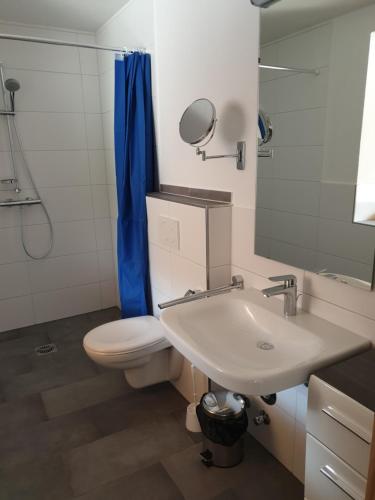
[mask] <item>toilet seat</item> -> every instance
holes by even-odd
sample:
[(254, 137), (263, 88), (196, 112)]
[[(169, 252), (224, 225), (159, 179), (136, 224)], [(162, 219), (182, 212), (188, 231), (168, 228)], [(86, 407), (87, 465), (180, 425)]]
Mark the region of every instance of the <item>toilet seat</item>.
[(87, 333), (83, 341), (86, 352), (102, 356), (114, 356), (133, 357), (137, 354), (147, 355), (170, 346), (170, 344), (164, 336), (164, 330), (159, 321), (155, 317), (149, 316), (143, 316), (115, 321), (100, 326)]

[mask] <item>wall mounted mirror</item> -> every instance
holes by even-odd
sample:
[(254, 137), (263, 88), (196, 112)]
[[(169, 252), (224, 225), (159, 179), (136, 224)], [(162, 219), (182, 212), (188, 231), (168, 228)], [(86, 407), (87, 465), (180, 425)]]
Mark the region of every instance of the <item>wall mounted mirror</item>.
[(207, 99), (198, 99), (191, 104), (184, 112), (181, 118), (179, 126), (180, 135), (183, 141), (193, 146), (206, 145), (211, 139), (214, 133), (216, 122), (216, 109), (212, 102)]
[(236, 165), (238, 170), (244, 170), (245, 166), (245, 142), (241, 141), (237, 142), (237, 152), (233, 154), (213, 155), (208, 155), (201, 148), (207, 145), (214, 136), (217, 121), (215, 105), (210, 100), (203, 98), (196, 100), (186, 108), (182, 115), (179, 125), (180, 138), (186, 143), (196, 147), (196, 154), (201, 156), (203, 161), (215, 159), (228, 158), (236, 158)]
[[(311, 271), (354, 286), (371, 289), (374, 285), (375, 213), (375, 162), (373, 158), (375, 133), (375, 0), (332, 0), (326, 3), (313, 0), (282, 0), (261, 11), (260, 89), (260, 116), (268, 116), (272, 124), (272, 134), (267, 146), (273, 155), (258, 154), (255, 252), (259, 255)], [(264, 149), (260, 143), (259, 153)]]

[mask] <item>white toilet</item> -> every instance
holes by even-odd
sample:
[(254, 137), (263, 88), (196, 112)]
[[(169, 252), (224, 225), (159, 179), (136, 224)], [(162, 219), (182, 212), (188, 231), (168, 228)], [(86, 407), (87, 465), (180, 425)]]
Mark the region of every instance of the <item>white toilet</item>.
[(84, 336), (83, 345), (86, 353), (94, 362), (105, 367), (124, 370), (127, 381), (133, 388), (141, 388), (165, 381), (169, 381), (177, 379), (181, 373), (183, 358), (171, 345), (165, 337), (163, 328), (158, 319), (152, 316), (143, 316), (134, 318), (119, 320), (102, 325), (92, 330)]

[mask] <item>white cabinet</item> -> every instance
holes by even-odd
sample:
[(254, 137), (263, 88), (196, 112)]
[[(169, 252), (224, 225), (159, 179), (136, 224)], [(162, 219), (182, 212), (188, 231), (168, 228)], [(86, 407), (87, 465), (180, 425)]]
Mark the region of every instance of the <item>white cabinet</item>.
[(374, 413), (317, 377), (313, 375), (310, 380), (307, 419), (307, 434), (305, 485), (305, 496), (307, 500), (365, 500), (367, 479), (368, 474), (374, 417)]

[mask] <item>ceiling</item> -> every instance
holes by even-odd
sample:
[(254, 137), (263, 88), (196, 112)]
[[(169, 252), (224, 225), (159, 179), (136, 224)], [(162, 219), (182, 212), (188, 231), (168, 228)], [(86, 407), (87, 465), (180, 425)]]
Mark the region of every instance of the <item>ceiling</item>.
[(94, 32), (124, 5), (130, 0), (0, 0), (0, 19), (4, 21), (51, 26), (75, 30), (88, 31)]
[(323, 22), (328, 19), (342, 15), (356, 9), (373, 4), (375, 4), (375, 0), (281, 0), (267, 9), (262, 9), (261, 14), (261, 43), (264, 44), (287, 35), (315, 25)]

